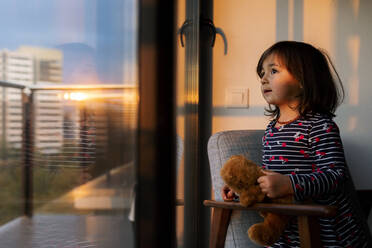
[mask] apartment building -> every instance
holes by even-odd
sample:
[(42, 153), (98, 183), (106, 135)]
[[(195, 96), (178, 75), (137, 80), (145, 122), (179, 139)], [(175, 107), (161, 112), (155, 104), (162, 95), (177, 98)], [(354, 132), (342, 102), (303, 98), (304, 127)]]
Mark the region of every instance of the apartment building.
[[(13, 83), (21, 84), (25, 86), (62, 83), (62, 66), (63, 56), (60, 50), (37, 47), (23, 46), (15, 51), (10, 51), (6, 50), (0, 51), (0, 80)], [(34, 94), (34, 123), (35, 127), (34, 140), (35, 147), (43, 153), (52, 153), (57, 151), (63, 145), (63, 113), (62, 102), (59, 97), (59, 93), (55, 91), (50, 91), (46, 92), (38, 92)], [(1, 88), (2, 97), (1, 108), (1, 132), (3, 139), (3, 146), (9, 146), (17, 148), (21, 147), (22, 135), (22, 95), (20, 89), (6, 88)]]

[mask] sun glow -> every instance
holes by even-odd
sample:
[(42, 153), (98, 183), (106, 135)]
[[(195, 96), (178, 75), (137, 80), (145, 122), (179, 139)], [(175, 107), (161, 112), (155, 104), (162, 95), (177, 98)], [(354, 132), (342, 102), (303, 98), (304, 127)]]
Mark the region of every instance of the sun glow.
[(87, 93), (79, 92), (72, 92), (70, 93), (66, 93), (64, 94), (64, 98), (65, 100), (82, 101), (86, 100), (88, 98), (88, 94)]

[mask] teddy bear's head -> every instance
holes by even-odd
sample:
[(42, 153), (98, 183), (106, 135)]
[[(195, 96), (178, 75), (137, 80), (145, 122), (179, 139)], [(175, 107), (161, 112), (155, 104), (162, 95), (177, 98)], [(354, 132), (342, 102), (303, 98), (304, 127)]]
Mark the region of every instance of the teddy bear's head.
[(252, 161), (248, 160), (242, 155), (234, 155), (226, 162), (221, 170), (221, 176), (225, 183), (231, 187), (231, 189), (238, 193), (248, 190), (252, 185), (257, 185), (257, 180), (259, 176), (263, 175), (260, 168)]
[(261, 168), (251, 161), (246, 159), (243, 155), (234, 155), (226, 162), (221, 170), (221, 176), (224, 181), (229, 188), (238, 194), (240, 199), (240, 203), (244, 206), (248, 206), (254, 204), (254, 203), (264, 201), (265, 195), (261, 190), (257, 182), (257, 180), (260, 176), (264, 175)]

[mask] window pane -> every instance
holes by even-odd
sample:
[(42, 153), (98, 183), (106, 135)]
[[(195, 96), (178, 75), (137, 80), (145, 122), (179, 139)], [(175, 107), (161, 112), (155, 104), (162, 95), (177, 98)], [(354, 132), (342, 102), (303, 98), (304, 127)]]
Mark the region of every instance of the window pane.
[[(136, 140), (138, 92), (137, 65), (137, 23), (138, 13), (136, 0), (68, 0), (60, 1), (38, 0), (6, 0), (0, 2), (0, 27), (6, 35), (0, 42), (0, 184), (2, 188), (0, 195), (0, 247), (122, 247), (123, 242), (128, 247), (134, 247), (134, 231), (129, 216), (133, 200), (135, 180), (134, 173), (134, 163)], [(22, 217), (26, 213), (34, 215), (31, 219)]]

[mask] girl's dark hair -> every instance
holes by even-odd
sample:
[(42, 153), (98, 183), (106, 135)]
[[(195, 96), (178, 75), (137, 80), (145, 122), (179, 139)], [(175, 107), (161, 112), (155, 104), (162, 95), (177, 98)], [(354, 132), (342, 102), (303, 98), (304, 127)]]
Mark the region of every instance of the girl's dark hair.
[[(307, 113), (314, 112), (328, 115), (334, 118), (336, 109), (343, 100), (344, 96), (344, 89), (340, 78), (332, 62), (326, 52), (316, 48), (309, 44), (301, 42), (291, 41), (282, 41), (276, 43), (266, 50), (260, 57), (257, 67), (257, 74), (262, 77), (263, 62), (271, 55), (275, 55), (279, 57), (286, 68), (297, 80), (300, 84), (302, 91), (300, 96), (300, 102), (298, 109), (301, 116), (306, 116)], [(268, 112), (266, 114), (274, 118), (279, 118), (279, 107), (270, 105), (264, 109)]]

